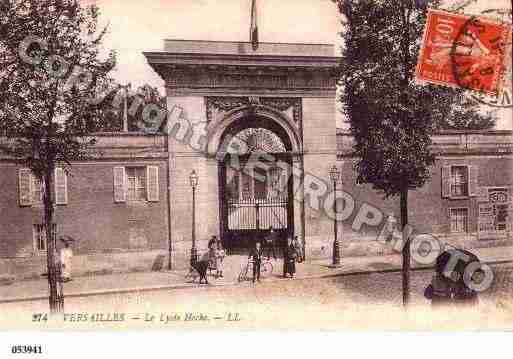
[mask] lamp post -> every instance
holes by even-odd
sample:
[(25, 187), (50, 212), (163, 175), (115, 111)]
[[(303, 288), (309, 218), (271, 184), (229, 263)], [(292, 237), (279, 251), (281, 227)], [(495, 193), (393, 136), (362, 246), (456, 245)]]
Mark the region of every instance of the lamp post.
[(335, 213), (334, 222), (334, 240), (333, 244), (332, 267), (338, 267), (341, 265), (340, 260), (340, 244), (338, 240), (337, 216), (336, 186), (337, 182), (339, 179), (340, 173), (337, 167), (335, 165), (330, 169), (329, 174), (330, 178), (333, 183), (333, 188), (335, 196), (334, 205), (334, 215)]
[(196, 192), (196, 188), (198, 184), (198, 177), (194, 169), (189, 176), (190, 184), (192, 188), (192, 237), (191, 256), (190, 260), (191, 266), (195, 265), (197, 261), (196, 236), (196, 230), (195, 219), (196, 215), (195, 212)]

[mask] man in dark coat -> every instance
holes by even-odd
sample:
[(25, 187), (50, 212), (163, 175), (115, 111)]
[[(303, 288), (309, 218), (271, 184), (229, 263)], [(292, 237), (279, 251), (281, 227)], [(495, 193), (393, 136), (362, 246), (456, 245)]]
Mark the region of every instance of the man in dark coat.
[(260, 281), (260, 269), (262, 260), (263, 250), (262, 250), (260, 242), (256, 242), (254, 248), (250, 251), (249, 258), (252, 260), (253, 264), (253, 282), (254, 284), (256, 279), (259, 283)]
[[(468, 251), (460, 249), (449, 249), (440, 254), (436, 259), (435, 272), (431, 283), (426, 289), (424, 293), (425, 297), (430, 300), (434, 306), (452, 304), (475, 305), (479, 303), (477, 292), (468, 287), (464, 280), (465, 271), (467, 266), (473, 263), (479, 263), (479, 259), (472, 253)], [(449, 264), (455, 262), (454, 268), (450, 268)], [(475, 275), (481, 275), (483, 271), (479, 270)]]
[(285, 248), (284, 249), (284, 266), (283, 275), (285, 279), (289, 273), (292, 279), (293, 278), (295, 274), (296, 270), (295, 267), (295, 263), (297, 256), (297, 252), (291, 237), (287, 237), (287, 244)]

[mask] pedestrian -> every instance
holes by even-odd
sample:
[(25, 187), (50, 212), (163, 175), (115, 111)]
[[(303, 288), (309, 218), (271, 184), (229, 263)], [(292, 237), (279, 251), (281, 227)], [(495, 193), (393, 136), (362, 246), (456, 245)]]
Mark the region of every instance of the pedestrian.
[(263, 251), (261, 247), (261, 243), (257, 241), (255, 245), (250, 252), (249, 257), (253, 264), (253, 278), (252, 280), (254, 284), (256, 280), (257, 281), (260, 282), (260, 271), (262, 259)]
[(216, 278), (222, 278), (223, 276), (223, 262), (226, 254), (220, 241), (217, 243), (216, 258)]
[(424, 296), (431, 301), (433, 307), (447, 306), (453, 302), (453, 283), (459, 279), (454, 276), (458, 275), (456, 271), (448, 272), (448, 264), (451, 259), (452, 253), (449, 251), (445, 251), (437, 257), (435, 265), (435, 272), (430, 283), (424, 292)]
[(394, 213), (390, 212), (387, 217), (385, 226), (386, 232), (386, 236), (385, 240), (388, 242), (392, 241), (394, 233), (396, 229), (397, 225), (397, 220), (395, 216), (394, 217)]
[(208, 249), (208, 265), (209, 273), (213, 272), (211, 271), (216, 271), (217, 273), (217, 260), (216, 256), (217, 248), (217, 242), (212, 242), (212, 244), (209, 244)]
[(191, 268), (189, 274), (192, 278), (193, 283), (198, 277), (201, 285), (203, 280), (205, 284), (209, 284), (207, 277), (207, 271), (209, 267), (210, 252), (208, 251), (204, 252), (198, 260), (191, 263)]
[(295, 247), (291, 236), (290, 235), (287, 239), (287, 244), (285, 248), (284, 249), (284, 256), (283, 275), (286, 279), (289, 274), (291, 278), (293, 278), (295, 274), (296, 270), (295, 266), (295, 262), (297, 258), (297, 252)]
[(452, 302), (452, 295), (450, 279), (445, 276), (442, 272), (436, 271), (432, 278), (431, 282), (425, 290), (423, 295), (429, 300), (431, 300), (432, 307), (437, 307), (447, 305)]
[(67, 282), (72, 280), (71, 276), (72, 270), (72, 264), (73, 252), (70, 246), (70, 242), (68, 241), (64, 241), (64, 246), (60, 251), (60, 258), (61, 274), (61, 278), (63, 282)]
[(294, 236), (293, 244), (295, 248), (297, 256), (297, 262), (300, 263), (304, 261), (304, 254), (302, 248), (302, 247), (299, 241), (298, 236)]
[[(445, 251), (436, 258), (435, 274), (430, 285), (426, 289), (424, 295), (431, 300), (433, 306), (452, 304), (458, 307), (462, 305), (473, 307), (479, 303), (478, 295), (476, 291), (469, 287), (465, 281), (470, 279), (465, 277), (469, 265), (476, 265), (480, 260), (471, 252), (461, 249), (454, 248)], [(473, 273), (471, 280), (479, 283), (484, 277), (484, 271), (479, 269)]]
[(219, 241), (216, 235), (213, 235), (209, 241), (208, 244), (208, 249), (209, 249), (213, 247), (215, 249), (217, 248), (217, 244)]
[(271, 252), (272, 252), (273, 256), (274, 259), (277, 260), (277, 258), (275, 250), (275, 246), (278, 239), (278, 231), (277, 233), (271, 225), (269, 228), (269, 233), (265, 238), (265, 242), (267, 250), (267, 258), (269, 261)]

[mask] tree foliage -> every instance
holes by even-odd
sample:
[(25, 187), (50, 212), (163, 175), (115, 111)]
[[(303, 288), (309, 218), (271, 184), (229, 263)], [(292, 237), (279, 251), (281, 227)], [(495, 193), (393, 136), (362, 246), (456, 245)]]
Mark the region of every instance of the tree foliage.
[(126, 101), (126, 113), (128, 126), (127, 130), (130, 132), (137, 132), (144, 131), (146, 124), (154, 118), (156, 109), (166, 111), (166, 98), (162, 96), (157, 88), (147, 84), (140, 86), (133, 90), (130, 84), (124, 85), (115, 82), (110, 86), (113, 90), (106, 96), (105, 101), (112, 105), (105, 109), (105, 115), (111, 120), (107, 121), (112, 125), (106, 130), (113, 131), (119, 131), (123, 130), (123, 124), (125, 112), (125, 99)]
[(344, 18), (344, 28), (342, 34), (344, 42), (341, 66), (341, 100), (355, 140), (354, 151), (356, 158), (357, 182), (372, 184), (373, 188), (383, 192), (386, 197), (400, 196), (401, 224), (403, 228), (402, 254), (403, 302), (405, 306), (409, 303), (410, 261), (410, 236), (406, 228), (408, 221), (408, 190), (422, 187), (430, 177), (430, 169), (435, 161), (435, 155), (431, 151), (433, 134), (442, 129), (458, 129), (489, 127), (491, 119), (481, 117), (476, 105), (466, 100), (463, 90), (431, 85), (417, 85), (414, 75), (429, 7), (436, 8), (440, 2), (436, 0), (337, 0), (339, 8)]
[(0, 130), (1, 138), (0, 149), (30, 169), (43, 182), (44, 221), (48, 245), (47, 260), (50, 289), (50, 307), (54, 312), (57, 295), (55, 260), (55, 240), (52, 235), (53, 212), (52, 193), (53, 172), (58, 165), (69, 171), (72, 161), (88, 158), (90, 147), (95, 144), (93, 133), (102, 130), (107, 124), (103, 115), (110, 105), (103, 97), (97, 97), (100, 88), (105, 88), (111, 81), (108, 75), (115, 65), (115, 54), (111, 52), (102, 59), (100, 46), (107, 29), (98, 29), (99, 10), (97, 6), (81, 6), (79, 1), (65, 0), (3, 0), (0, 5)]
[(359, 183), (373, 183), (374, 188), (383, 191), (386, 197), (400, 194), (402, 190), (422, 187), (430, 175), (430, 167), (436, 158), (430, 151), (432, 134), (444, 129), (480, 129), (492, 127), (494, 123), (492, 116), (482, 115), (476, 105), (469, 100), (461, 90), (432, 85), (419, 85), (415, 83), (414, 74), (425, 24), (428, 7), (438, 7), (438, 1), (391, 0), (387, 1), (353, 0), (338, 0), (338, 6), (344, 18), (344, 29), (342, 35), (344, 42), (341, 68), (342, 102), (344, 111), (349, 119), (351, 131), (355, 138), (355, 155), (360, 159), (357, 165)]

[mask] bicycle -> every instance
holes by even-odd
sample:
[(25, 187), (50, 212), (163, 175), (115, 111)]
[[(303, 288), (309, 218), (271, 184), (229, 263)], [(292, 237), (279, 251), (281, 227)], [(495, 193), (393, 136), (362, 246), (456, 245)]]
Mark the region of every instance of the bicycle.
[[(252, 280), (253, 270), (253, 262), (250, 258), (244, 267), (243, 265), (240, 273), (238, 277), (238, 282), (240, 282), (248, 280)], [(273, 266), (269, 259), (265, 260), (262, 260), (260, 267), (260, 277), (264, 278), (269, 276), (272, 274), (273, 270)], [(249, 278), (248, 276), (248, 272), (250, 276)]]

